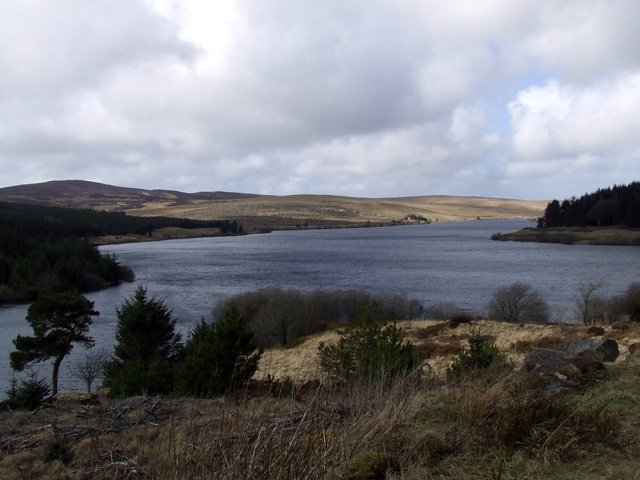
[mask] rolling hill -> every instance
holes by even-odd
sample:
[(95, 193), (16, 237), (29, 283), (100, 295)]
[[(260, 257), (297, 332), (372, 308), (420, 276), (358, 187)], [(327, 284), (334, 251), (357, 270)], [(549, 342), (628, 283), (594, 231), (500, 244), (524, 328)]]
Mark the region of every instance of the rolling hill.
[(120, 187), (79, 180), (67, 180), (15, 186), (0, 189), (0, 201), (115, 211), (123, 211), (130, 215), (143, 216), (164, 216), (205, 220), (216, 219), (232, 219), (244, 223), (245, 231), (303, 227), (310, 228), (367, 225), (386, 225), (400, 222), (413, 223), (428, 220), (435, 221), (445, 221), (481, 219), (534, 218), (542, 215), (548, 201), (531, 201), (477, 197), (435, 196), (421, 196), (390, 198), (362, 198), (326, 195), (301, 195), (277, 196), (222, 192), (207, 192), (189, 193), (167, 190), (149, 190)]

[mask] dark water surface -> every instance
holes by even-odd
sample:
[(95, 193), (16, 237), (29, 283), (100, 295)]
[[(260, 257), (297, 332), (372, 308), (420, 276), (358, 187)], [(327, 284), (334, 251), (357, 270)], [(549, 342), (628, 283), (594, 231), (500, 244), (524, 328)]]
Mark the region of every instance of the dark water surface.
[[(427, 306), (440, 302), (453, 302), (460, 308), (476, 313), (484, 313), (491, 294), (498, 287), (522, 280), (535, 287), (552, 306), (565, 309), (568, 316), (571, 312), (578, 282), (590, 279), (605, 279), (608, 283), (601, 293), (608, 295), (623, 293), (631, 282), (640, 281), (640, 248), (611, 246), (572, 246), (490, 241), (490, 235), (499, 232), (506, 233), (534, 224), (523, 220), (440, 223), (417, 226), (277, 232), (265, 235), (181, 240), (103, 247), (101, 251), (117, 254), (118, 260), (134, 269), (138, 280), (146, 285), (150, 293), (164, 298), (173, 310), (180, 329), (185, 332), (202, 317), (208, 318), (212, 306), (216, 301), (235, 294), (272, 286), (303, 291), (360, 289), (372, 292), (404, 293), (423, 302)], [(112, 347), (116, 320), (116, 307), (135, 290), (135, 284), (127, 284), (88, 295), (101, 315), (95, 319), (91, 331), (98, 347)], [(25, 318), (27, 306), (0, 307), (0, 393), (8, 388), (11, 375), (8, 356), (13, 347), (11, 340), (18, 334), (32, 334)], [(86, 352), (78, 346), (61, 365), (60, 390), (82, 388), (69, 374), (69, 368)], [(42, 373), (49, 375), (49, 366)]]

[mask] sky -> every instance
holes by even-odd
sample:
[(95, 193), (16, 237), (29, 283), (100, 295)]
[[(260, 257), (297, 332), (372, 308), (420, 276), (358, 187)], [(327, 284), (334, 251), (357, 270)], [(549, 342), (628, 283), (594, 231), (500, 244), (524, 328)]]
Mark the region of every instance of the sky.
[(186, 191), (226, 191), (281, 195), (305, 193), (374, 197), (426, 195), (467, 195), (542, 200), (567, 198), (640, 178), (640, 0), (326, 0), (319, 2), (289, 0), (0, 0), (0, 187), (56, 180), (81, 179), (121, 186)]

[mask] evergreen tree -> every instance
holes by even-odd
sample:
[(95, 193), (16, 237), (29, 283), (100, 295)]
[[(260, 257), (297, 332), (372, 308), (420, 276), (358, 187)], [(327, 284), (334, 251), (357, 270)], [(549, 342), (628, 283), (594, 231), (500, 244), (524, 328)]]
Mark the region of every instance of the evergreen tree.
[(554, 227), (560, 225), (560, 219), (561, 215), (560, 208), (560, 204), (557, 199), (549, 203), (545, 211), (545, 227)]
[(181, 335), (175, 332), (176, 321), (172, 317), (172, 312), (163, 299), (149, 296), (146, 288), (139, 284), (131, 298), (127, 299), (117, 311), (116, 343), (113, 360), (105, 365), (105, 383), (111, 390), (112, 395), (127, 396), (138, 394), (165, 394), (173, 390), (174, 385), (177, 359), (182, 350)]
[(365, 302), (352, 317), (344, 330), (338, 332), (340, 339), (336, 344), (331, 345), (319, 344), (320, 365), (333, 381), (340, 385), (347, 385), (356, 383), (367, 384), (377, 380), (391, 383), (398, 378), (408, 374), (419, 364), (418, 359), (413, 353), (412, 343), (402, 341), (400, 329), (393, 323), (389, 323), (374, 299)]
[(185, 347), (185, 358), (178, 381), (179, 389), (183, 394), (201, 397), (209, 397), (223, 394), (242, 385), (251, 378), (256, 371), (261, 354), (255, 334), (248, 329), (247, 325), (236, 304), (232, 302), (228, 305), (224, 314), (216, 323), (208, 324), (203, 320), (191, 333), (190, 337)]
[(64, 292), (43, 295), (29, 307), (26, 318), (34, 332), (34, 336), (26, 336), (18, 335), (13, 342), (16, 348), (10, 355), (11, 366), (14, 370), (21, 371), (32, 362), (38, 362), (53, 358), (52, 385), (51, 391), (54, 396), (57, 392), (59, 368), (63, 359), (71, 352), (74, 343), (79, 343), (88, 348), (94, 346), (94, 341), (87, 333), (92, 322), (92, 317), (100, 314), (92, 308), (95, 304), (76, 292)]
[(541, 226), (546, 227), (553, 227), (562, 226), (566, 227), (609, 226), (620, 226), (628, 228), (635, 228), (640, 227), (640, 182), (635, 181), (627, 185), (616, 185), (612, 188), (598, 189), (595, 193), (586, 194), (579, 198), (573, 197), (560, 203), (556, 199), (548, 204)]

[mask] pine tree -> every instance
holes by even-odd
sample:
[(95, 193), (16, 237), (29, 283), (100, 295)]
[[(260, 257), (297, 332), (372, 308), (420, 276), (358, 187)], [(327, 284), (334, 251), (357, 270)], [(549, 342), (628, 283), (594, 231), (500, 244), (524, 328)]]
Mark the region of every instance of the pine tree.
[(58, 372), (63, 359), (71, 352), (74, 343), (79, 343), (89, 348), (94, 345), (94, 341), (87, 333), (92, 322), (92, 317), (100, 314), (93, 309), (94, 303), (75, 291), (41, 295), (29, 308), (26, 317), (34, 332), (34, 336), (26, 336), (18, 335), (13, 342), (16, 348), (10, 355), (11, 367), (15, 370), (20, 371), (33, 362), (38, 362), (53, 358), (52, 383), (51, 391), (54, 396), (58, 392)]
[(175, 332), (176, 321), (172, 316), (172, 312), (163, 299), (149, 296), (146, 287), (139, 285), (129, 300), (127, 298), (117, 312), (116, 343), (113, 360), (107, 363), (105, 370), (105, 384), (110, 387), (112, 395), (125, 396), (139, 394), (163, 394), (173, 391), (177, 359), (182, 350), (181, 335)]
[(183, 394), (205, 397), (220, 395), (242, 385), (251, 378), (256, 371), (261, 354), (255, 334), (250, 331), (236, 304), (232, 302), (228, 306), (224, 314), (216, 323), (208, 324), (203, 320), (192, 332), (185, 348), (186, 354), (178, 382), (180, 390)]
[(400, 329), (393, 323), (389, 323), (374, 299), (365, 302), (353, 315), (344, 330), (338, 332), (340, 338), (337, 343), (330, 345), (320, 342), (318, 351), (321, 367), (336, 384), (347, 385), (357, 383), (364, 384), (381, 381), (391, 384), (397, 379), (407, 375), (418, 365), (418, 359), (413, 353), (413, 348), (411, 342), (403, 342)]

